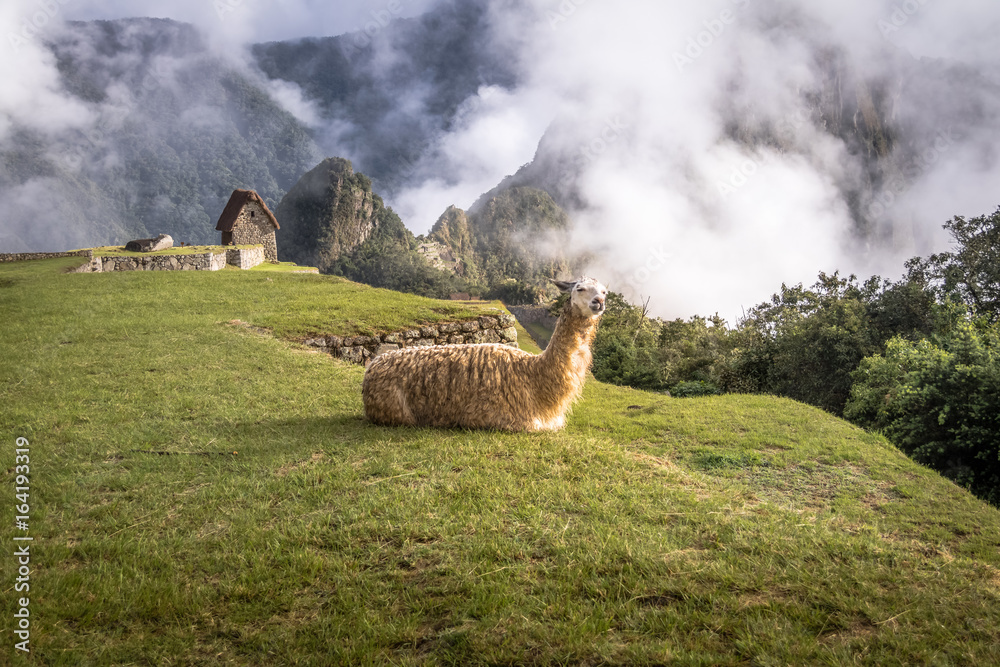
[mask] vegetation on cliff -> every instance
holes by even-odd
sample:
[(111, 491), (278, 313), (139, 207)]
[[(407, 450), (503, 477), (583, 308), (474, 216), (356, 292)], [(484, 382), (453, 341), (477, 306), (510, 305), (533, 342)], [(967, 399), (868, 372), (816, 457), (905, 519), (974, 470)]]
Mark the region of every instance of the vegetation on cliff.
[(569, 227), (569, 216), (545, 191), (529, 187), (514, 187), (493, 192), (481, 198), (466, 212), (453, 206), (442, 215), (428, 234), (428, 238), (446, 246), (459, 261), (461, 275), (490, 298), (500, 298), (509, 303), (535, 303), (552, 292), (548, 282), (554, 278), (563, 278), (573, 272), (571, 261), (562, 250)]
[(315, 266), (323, 273), (338, 275), (373, 286), (444, 298), (463, 287), (464, 283), (452, 273), (431, 267), (417, 252), (417, 241), (393, 210), (385, 206), (381, 197), (372, 191), (371, 179), (355, 171), (350, 161), (342, 158), (327, 158), (301, 178), (279, 203), (276, 213), (281, 225), (278, 257), (300, 264)]

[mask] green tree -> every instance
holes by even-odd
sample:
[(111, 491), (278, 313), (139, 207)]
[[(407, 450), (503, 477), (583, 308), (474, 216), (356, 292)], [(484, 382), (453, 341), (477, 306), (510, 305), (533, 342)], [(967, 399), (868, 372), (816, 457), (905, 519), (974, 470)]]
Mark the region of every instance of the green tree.
[(920, 280), (933, 283), (940, 293), (940, 298), (957, 297), (970, 306), (976, 315), (983, 317), (994, 323), (1000, 321), (1000, 208), (990, 216), (985, 215), (967, 219), (958, 215), (943, 226), (950, 234), (956, 246), (956, 251), (932, 255), (926, 259), (913, 259), (907, 265), (910, 275)]
[(842, 410), (850, 389), (850, 374), (864, 357), (878, 351), (877, 344), (871, 339), (867, 327), (866, 310), (861, 291), (854, 276), (844, 279), (837, 274), (820, 273), (818, 282), (810, 289), (782, 286), (781, 293), (773, 296), (772, 301), (753, 308), (740, 328), (751, 330), (742, 337), (756, 342), (753, 358), (756, 366), (765, 361), (765, 368), (754, 368), (759, 390), (795, 398), (839, 414)]
[(493, 284), (483, 295), (484, 300), (499, 300), (508, 305), (530, 305), (537, 304), (544, 296), (544, 292), (538, 287), (513, 279), (508, 279)]
[[(716, 315), (710, 318), (695, 316), (687, 320), (679, 319), (663, 322), (660, 326), (658, 341), (659, 357), (665, 382), (675, 396), (690, 390), (705, 393), (717, 393), (722, 381), (720, 377), (720, 364), (733, 349), (733, 338), (724, 319)], [(678, 392), (678, 386), (686, 382), (684, 391)]]
[(888, 338), (899, 335), (914, 339), (927, 335), (933, 330), (932, 297), (917, 279), (893, 283), (874, 277), (861, 285), (853, 275), (846, 278), (820, 273), (818, 281), (809, 289), (782, 285), (781, 292), (772, 296), (771, 300), (752, 309), (732, 337), (732, 353), (717, 374), (726, 390), (771, 393), (791, 397), (841, 415), (849, 395), (852, 382), (851, 374), (865, 357), (881, 352)]
[(936, 340), (913, 341), (898, 337), (890, 341), (884, 354), (865, 358), (853, 376), (854, 383), (845, 411), (846, 418), (869, 428), (880, 430), (912, 458), (933, 468), (992, 503), (1000, 505), (1000, 328), (983, 320), (978, 323), (965, 320), (956, 322), (947, 336), (938, 336)]
[[(646, 317), (646, 307), (632, 305), (619, 293), (609, 292), (606, 299), (606, 310), (592, 348), (594, 359), (593, 371), (595, 378), (605, 382), (650, 390), (661, 390), (666, 388), (662, 362), (657, 345), (658, 329), (656, 321)], [(565, 296), (557, 302), (556, 308), (564, 300)]]
[(391, 208), (377, 208), (375, 215), (375, 223), (370, 236), (354, 250), (340, 256), (329, 264), (328, 272), (365, 284), (436, 298), (447, 298), (453, 292), (462, 291), (465, 286), (455, 275), (434, 268), (427, 264), (415, 249), (416, 240)]

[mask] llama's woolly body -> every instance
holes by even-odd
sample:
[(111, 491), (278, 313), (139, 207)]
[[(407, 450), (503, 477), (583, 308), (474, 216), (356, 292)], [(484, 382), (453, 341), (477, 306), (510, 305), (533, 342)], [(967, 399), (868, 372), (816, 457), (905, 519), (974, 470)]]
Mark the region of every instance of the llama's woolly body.
[(576, 314), (569, 302), (546, 349), (540, 356), (498, 344), (453, 345), (404, 349), (385, 353), (375, 358), (366, 370), (362, 390), (366, 416), (376, 424), (499, 429), (515, 431), (534, 431), (558, 429), (565, 425), (566, 413), (581, 391), (591, 362), (590, 345), (596, 332), (598, 318)]

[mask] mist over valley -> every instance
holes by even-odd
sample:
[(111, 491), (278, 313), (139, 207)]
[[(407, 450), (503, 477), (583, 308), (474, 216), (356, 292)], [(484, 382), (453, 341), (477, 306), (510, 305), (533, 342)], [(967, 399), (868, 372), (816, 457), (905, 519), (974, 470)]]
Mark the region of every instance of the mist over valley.
[(40, 22), (37, 3), (25, 0), (6, 6), (1, 17), (8, 34), (0, 123), (0, 187), (6, 207), (0, 251), (60, 250), (165, 233), (190, 243), (215, 243), (214, 223), (233, 188), (254, 188), (274, 209), (304, 174), (328, 157), (347, 158), (414, 236), (429, 234), (449, 207), (473, 212), (512, 187), (541, 190), (566, 214), (568, 222), (555, 234), (509, 220), (513, 232), (541, 263), (599, 275), (632, 300), (650, 298), (652, 313), (669, 317), (718, 312), (731, 321), (784, 283), (810, 282), (818, 271), (897, 276), (905, 259), (947, 248), (942, 224), (954, 215), (981, 215), (994, 209), (1000, 100), (994, 40), (986, 39), (1000, 12), (983, 2), (848, 3), (824, 9), (807, 3), (724, 0), (692, 7), (681, 3), (562, 3), (459, 0), (422, 5), (353, 6), (340, 20), (355, 29), (323, 37), (310, 29), (333, 24), (307, 2), (231, 2), (209, 11), (181, 5), (172, 18), (109, 18), (124, 8), (96, 3), (53, 5), (50, 18)]

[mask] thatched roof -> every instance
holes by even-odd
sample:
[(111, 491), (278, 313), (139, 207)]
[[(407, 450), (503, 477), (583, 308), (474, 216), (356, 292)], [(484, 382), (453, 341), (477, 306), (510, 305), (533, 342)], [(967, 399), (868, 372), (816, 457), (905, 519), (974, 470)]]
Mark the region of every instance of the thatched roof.
[(257, 203), (261, 207), (265, 214), (276, 229), (281, 229), (275, 217), (261, 197), (254, 190), (235, 189), (232, 194), (231, 197), (219, 219), (216, 227), (216, 231), (231, 232), (236, 221), (242, 210), (246, 204), (252, 201)]

